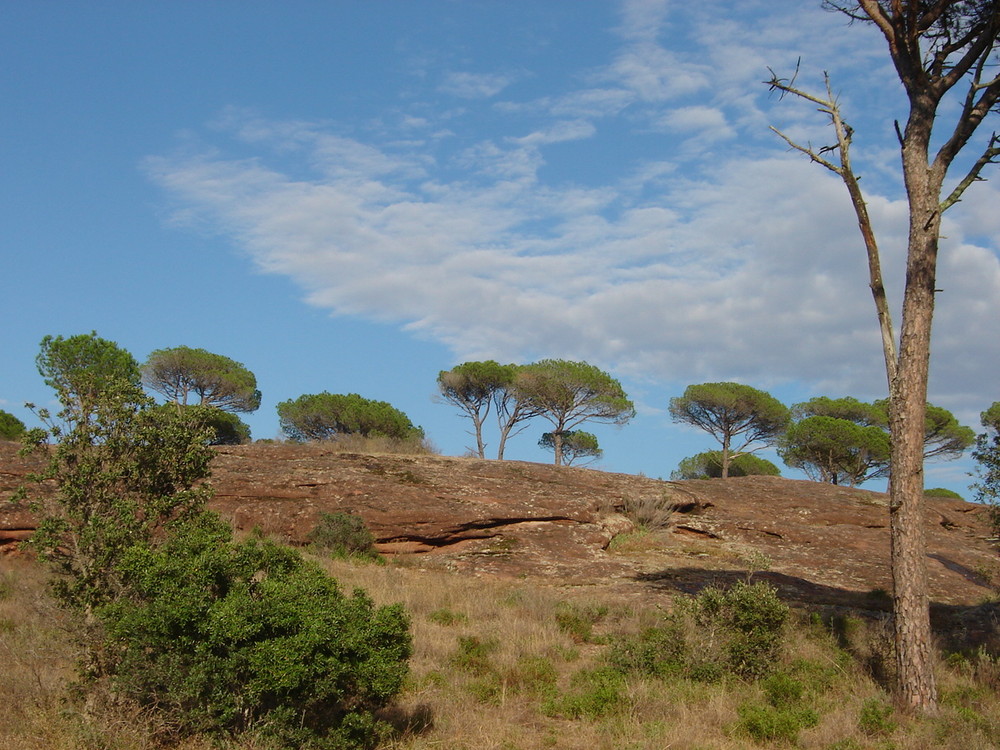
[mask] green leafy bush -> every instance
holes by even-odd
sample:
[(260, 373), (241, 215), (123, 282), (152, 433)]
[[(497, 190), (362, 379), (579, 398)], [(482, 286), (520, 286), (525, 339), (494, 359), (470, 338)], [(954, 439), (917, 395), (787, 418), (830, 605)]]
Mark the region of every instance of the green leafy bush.
[(556, 611), (556, 624), (561, 631), (569, 636), (576, 643), (594, 643), (593, 626), (602, 620), (607, 614), (608, 608), (602, 605), (579, 605), (568, 602), (560, 602)]
[(460, 670), (473, 674), (480, 675), (495, 671), (490, 657), (499, 647), (499, 642), (492, 638), (483, 640), (476, 636), (460, 636), (458, 640), (458, 647), (450, 662)]
[[(636, 672), (662, 678), (676, 675), (704, 682), (717, 681), (727, 674), (754, 679), (766, 676), (783, 645), (783, 630), (790, 610), (778, 597), (775, 588), (765, 583), (739, 582), (728, 590), (709, 587), (664, 618), (661, 624), (646, 629), (636, 635), (617, 637), (609, 651), (607, 659), (610, 666), (623, 673)], [(783, 688), (776, 683), (774, 690)]]
[(319, 523), (309, 534), (307, 538), (316, 550), (334, 557), (343, 558), (352, 557), (382, 562), (382, 558), (374, 549), (375, 538), (367, 528), (363, 519), (351, 514), (339, 512), (335, 513), (321, 513)]
[(924, 490), (924, 495), (927, 497), (933, 497), (954, 499), (963, 500), (962, 495), (955, 491), (945, 488), (930, 488)]
[[(722, 451), (707, 451), (682, 459), (677, 468), (671, 473), (670, 480), (683, 480), (721, 478), (722, 474)], [(728, 471), (730, 477), (736, 477), (757, 475), (770, 476), (780, 476), (780, 469), (772, 462), (751, 453), (742, 453), (731, 458)]]
[(618, 709), (624, 700), (624, 693), (626, 685), (624, 677), (619, 671), (606, 667), (599, 667), (594, 669), (585, 669), (578, 672), (572, 677), (570, 688), (566, 693), (550, 696), (543, 704), (543, 712), (551, 716), (559, 716), (571, 719), (587, 718), (596, 719)]
[(625, 673), (634, 672), (662, 678), (681, 673), (684, 669), (687, 654), (683, 626), (676, 618), (668, 618), (664, 625), (647, 628), (637, 635), (616, 638), (607, 657), (611, 666)]
[(777, 708), (785, 708), (795, 704), (803, 697), (804, 689), (802, 682), (785, 673), (776, 673), (764, 679), (761, 685), (771, 705)]
[(11, 440), (9, 441), (19, 440), (26, 431), (26, 428), (23, 422), (15, 416), (3, 410), (0, 410), (0, 440)]
[(411, 645), (407, 619), (400, 605), (376, 607), (361, 589), (346, 597), (333, 579), (296, 552), (262, 539), (232, 544), (230, 527), (208, 512), (171, 529), (171, 534), (161, 546), (136, 545), (125, 554), (120, 570), (128, 594), (99, 608), (96, 613), (105, 626), (107, 670), (116, 692), (166, 716), (181, 732), (230, 734), (249, 731), (273, 738), (286, 747), (358, 748), (373, 747), (388, 728), (373, 717), (376, 710), (388, 704), (403, 686)]
[(737, 708), (739, 719), (735, 727), (736, 733), (748, 736), (756, 742), (782, 742), (791, 744), (796, 742), (800, 731), (818, 725), (818, 717), (815, 711), (805, 708), (780, 708), (766, 704), (744, 704)]
[(460, 624), (468, 622), (468, 617), (463, 613), (454, 611), (448, 608), (441, 608), (427, 613), (427, 619), (440, 625), (449, 626)]
[(703, 631), (708, 643), (722, 643), (727, 667), (739, 676), (755, 678), (766, 675), (782, 645), (784, 626), (789, 614), (789, 608), (780, 600), (774, 587), (764, 582), (748, 583), (740, 581), (727, 590), (711, 587), (704, 589), (691, 603), (691, 613), (695, 622)]
[(894, 711), (892, 707), (878, 698), (870, 698), (863, 702), (859, 716), (859, 728), (868, 736), (886, 736), (895, 731), (897, 724), (892, 718)]

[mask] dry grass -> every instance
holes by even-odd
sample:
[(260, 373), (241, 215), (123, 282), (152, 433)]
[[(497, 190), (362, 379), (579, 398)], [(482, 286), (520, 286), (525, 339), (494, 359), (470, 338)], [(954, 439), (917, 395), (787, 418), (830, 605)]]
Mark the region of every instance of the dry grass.
[(404, 439), (380, 436), (365, 436), (358, 434), (343, 434), (327, 440), (311, 442), (295, 446), (301, 450), (313, 446), (326, 452), (345, 453), (413, 455), (438, 455), (439, 451), (428, 438), (408, 438)]
[[(400, 564), (381, 566), (333, 560), (322, 563), (347, 590), (360, 585), (379, 603), (402, 602), (411, 614), (415, 648), (407, 688), (390, 718), (404, 733), (389, 745), (390, 750), (658, 750), (672, 748), (733, 750), (758, 746), (738, 725), (740, 706), (768, 702), (764, 686), (727, 679), (715, 683), (633, 676), (624, 679), (619, 700), (602, 712), (574, 719), (553, 708), (553, 698), (570, 694), (581, 672), (603, 665), (609, 636), (638, 632), (658, 618), (654, 609), (587, 592), (521, 581), (503, 581), (420, 570)], [(787, 648), (776, 668), (802, 685), (801, 705), (815, 711), (818, 723), (799, 732), (797, 747), (819, 750), (938, 748), (961, 750), (984, 750), (1000, 744), (1000, 664), (983, 656), (939, 665), (942, 711), (935, 719), (915, 719), (892, 715), (885, 725), (863, 723), (866, 705), (884, 705), (889, 699), (862, 664), (881, 641), (862, 624), (852, 626), (849, 645), (862, 659), (850, 655), (826, 628), (801, 616), (789, 632)], [(41, 572), (34, 564), (0, 561), (0, 658), (5, 667), (0, 685), (0, 747), (12, 750), (152, 750), (152, 718), (134, 711), (98, 709), (90, 720), (68, 696), (64, 685), (73, 674), (69, 624), (45, 596)], [(558, 613), (593, 614), (593, 632), (583, 639), (558, 622)], [(208, 750), (210, 743), (194, 740), (178, 746), (181, 750)], [(249, 740), (230, 750), (259, 750)]]

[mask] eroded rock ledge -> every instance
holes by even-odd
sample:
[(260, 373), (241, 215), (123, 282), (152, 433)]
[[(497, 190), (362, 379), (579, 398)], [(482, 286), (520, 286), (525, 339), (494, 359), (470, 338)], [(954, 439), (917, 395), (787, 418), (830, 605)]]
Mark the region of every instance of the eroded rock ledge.
[[(363, 516), (383, 552), (409, 556), (415, 563), (468, 573), (541, 578), (553, 583), (618, 585), (648, 595), (660, 588), (694, 590), (706, 583), (745, 575), (747, 557), (757, 550), (770, 560), (769, 578), (789, 597), (808, 602), (859, 604), (879, 589), (890, 590), (886, 498), (878, 493), (773, 477), (677, 482), (541, 464), (427, 456), (340, 454), (323, 445), (259, 445), (219, 448), (213, 465), (214, 507), (242, 534), (256, 528), (294, 544), (303, 544), (323, 512), (348, 512)], [(927, 500), (928, 568), (933, 599), (945, 604), (973, 604), (993, 594), (1000, 570), (982, 507), (954, 500)], [(607, 549), (610, 539), (634, 529), (632, 523), (614, 511), (627, 501), (656, 500), (666, 497), (678, 508), (670, 532), (655, 545)], [(33, 520), (27, 512), (0, 502), (0, 550), (13, 548), (32, 531)], [(0, 499), (8, 497), (33, 467), (17, 455), (17, 445), (0, 443)]]

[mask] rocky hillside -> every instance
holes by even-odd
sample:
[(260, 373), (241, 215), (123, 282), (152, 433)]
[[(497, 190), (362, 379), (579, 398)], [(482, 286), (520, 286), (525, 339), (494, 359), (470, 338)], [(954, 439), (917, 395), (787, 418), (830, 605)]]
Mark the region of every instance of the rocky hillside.
[[(366, 455), (336, 452), (325, 446), (256, 445), (221, 448), (213, 465), (214, 507), (244, 533), (255, 527), (296, 544), (302, 544), (322, 512), (344, 511), (362, 516), (378, 539), (379, 549), (415, 565), (469, 574), (530, 578), (545, 584), (611, 587), (624, 595), (653, 596), (665, 591), (693, 591), (710, 582), (726, 582), (746, 575), (749, 561), (766, 555), (768, 571), (757, 574), (772, 581), (790, 599), (807, 603), (875, 609), (886, 606), (884, 592), (891, 589), (888, 562), (888, 509), (883, 494), (782, 478), (762, 477), (676, 482), (542, 464), (428, 456)], [(933, 601), (946, 607), (977, 604), (994, 595), (1000, 564), (981, 506), (948, 499), (927, 499), (928, 571)], [(667, 530), (656, 534), (631, 534), (634, 525), (619, 512), (627, 505), (665, 500), (676, 507)], [(34, 524), (28, 512), (2, 504), (0, 508), (0, 550), (14, 550)], [(7, 497), (32, 467), (16, 455), (17, 445), (0, 443), (0, 497)]]

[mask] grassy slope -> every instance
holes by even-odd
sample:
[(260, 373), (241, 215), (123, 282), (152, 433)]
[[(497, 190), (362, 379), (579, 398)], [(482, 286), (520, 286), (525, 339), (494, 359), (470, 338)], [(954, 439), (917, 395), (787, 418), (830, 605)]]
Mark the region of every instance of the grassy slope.
[[(610, 701), (595, 698), (577, 719), (568, 716), (560, 697), (600, 692), (595, 684), (578, 676), (601, 663), (615, 634), (636, 632), (655, 621), (659, 613), (639, 602), (595, 601), (583, 589), (564, 590), (418, 570), (399, 564), (379, 566), (332, 561), (323, 563), (345, 587), (364, 586), (379, 603), (403, 601), (412, 616), (415, 644), (411, 680), (391, 720), (405, 730), (393, 750), (532, 750), (546, 748), (624, 750), (672, 748), (745, 748), (756, 744), (739, 721), (741, 707), (754, 706), (766, 717), (768, 701), (762, 686), (734, 679), (708, 684), (679, 679), (626, 678)], [(950, 748), (972, 750), (1000, 747), (1000, 667), (991, 659), (942, 661), (938, 666), (943, 702), (940, 718), (918, 720), (878, 713), (889, 699), (868, 668), (884, 656), (885, 637), (878, 627), (848, 621), (844, 650), (826, 627), (797, 612), (777, 670), (792, 677), (805, 690), (795, 707), (815, 711), (819, 723), (798, 733), (799, 748)], [(0, 747), (11, 750), (152, 748), (155, 726), (150, 719), (124, 707), (90, 706), (90, 713), (66, 698), (72, 662), (70, 625), (45, 596), (42, 570), (29, 562), (0, 561), (0, 661), (4, 666), (0, 689)], [(594, 634), (581, 640), (581, 632), (557, 621), (569, 600), (574, 612), (595, 612)], [(188, 750), (208, 750), (208, 742), (188, 741), (179, 746)], [(256, 750), (252, 744), (243, 743), (238, 750)]]

